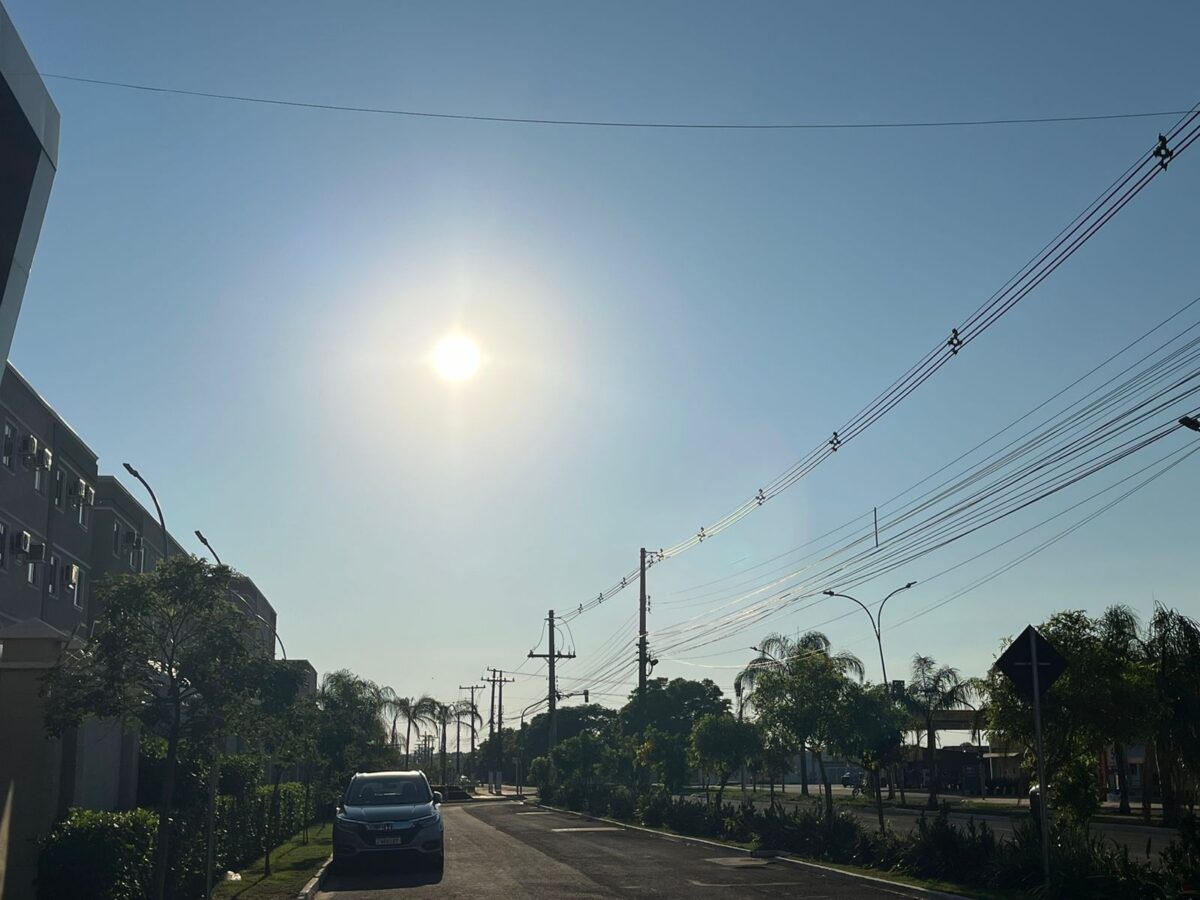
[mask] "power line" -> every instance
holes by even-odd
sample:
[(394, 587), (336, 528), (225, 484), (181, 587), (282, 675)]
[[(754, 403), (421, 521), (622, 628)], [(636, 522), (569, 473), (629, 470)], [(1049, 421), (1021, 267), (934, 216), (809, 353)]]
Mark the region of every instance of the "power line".
[[(931, 505), (967, 488), (985, 476), (996, 476), (981, 488), (890, 538), (880, 550), (868, 548), (809, 577), (806, 583), (810, 587), (836, 577), (839, 585), (848, 589), (941, 548), (1095, 474), (1178, 430), (1177, 409), (1168, 415), (1165, 411), (1199, 392), (1200, 369), (1176, 378), (1184, 366), (1200, 361), (1200, 337), (1180, 346), (1080, 410), (1076, 408), (1100, 389), (1094, 389), (1045, 422), (1037, 436), (996, 462), (994, 453), (979, 467), (958, 479), (934, 498), (896, 514), (883, 528), (887, 531)], [(719, 630), (743, 626), (773, 612), (772, 608), (797, 601), (818, 592), (802, 585), (800, 594), (791, 589), (714, 621), (710, 611), (659, 632), (661, 636), (683, 638), (682, 643), (694, 643)], [(1151, 374), (1159, 381), (1171, 380), (1153, 395), (1093, 426), (1092, 421), (1117, 403), (1152, 385)], [(789, 582), (809, 569), (810, 565), (732, 600), (726, 607)], [(1139, 427), (1154, 415), (1163, 422), (1114, 445), (1123, 434)], [(1003, 469), (1036, 449), (1041, 453), (1033, 462), (1004, 474)], [(1195, 323), (1148, 355), (1159, 353), (1200, 325)], [(864, 542), (861, 538), (817, 562), (826, 562)], [(1047, 450), (1039, 450), (1050, 437), (1059, 440)]]
[[(1200, 114), (1195, 106), (1166, 134), (1095, 199), (996, 292), (907, 371), (822, 443), (727, 515), (671, 547), (659, 550), (652, 563), (673, 557), (722, 532), (800, 480), (902, 402), (1053, 273), (1162, 172), (1166, 170), (1168, 163), (1200, 138)], [(630, 584), (636, 570), (592, 600), (581, 604), (563, 618), (572, 618), (594, 608)]]
[(325, 103), (177, 88), (55, 73), (40, 73), (43, 78), (151, 93), (193, 97), (224, 101), (305, 109), (403, 117), (530, 125), (600, 128), (684, 130), (824, 130), (913, 129), (1058, 124), (1149, 118), (1185, 115), (1187, 110), (1173, 110), (1079, 115), (911, 121), (739, 123), (726, 123), (568, 119), (437, 112), (385, 107)]

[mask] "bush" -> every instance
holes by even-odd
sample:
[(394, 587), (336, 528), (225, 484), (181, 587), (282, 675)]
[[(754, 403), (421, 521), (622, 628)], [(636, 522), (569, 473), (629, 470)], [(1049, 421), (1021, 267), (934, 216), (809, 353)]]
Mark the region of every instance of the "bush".
[(644, 793), (637, 802), (635, 813), (637, 820), (647, 827), (659, 827), (663, 825), (672, 805), (672, 797), (665, 788), (655, 787)]
[[(116, 813), (73, 809), (44, 842), (39, 858), (38, 896), (44, 898), (97, 898), (118, 900), (147, 897), (152, 874), (157, 812), (145, 809)], [(219, 796), (215, 829), (214, 863), (216, 871), (236, 870), (263, 855), (270, 813), (272, 787), (263, 785), (242, 795)], [(184, 898), (202, 896), (206, 862), (206, 806), (195, 805), (178, 811), (172, 822), (170, 865), (174, 880), (173, 896)], [(306, 799), (303, 785), (296, 783), (280, 784), (276, 843), (284, 841), (314, 819), (313, 797)]]
[(119, 813), (73, 809), (65, 820), (57, 824), (43, 843), (38, 861), (37, 897), (52, 900), (141, 900), (146, 896), (152, 874), (157, 815), (142, 809)]
[(608, 796), (607, 809), (608, 815), (621, 820), (631, 820), (636, 816), (637, 799), (633, 791), (627, 787), (619, 785), (612, 788)]

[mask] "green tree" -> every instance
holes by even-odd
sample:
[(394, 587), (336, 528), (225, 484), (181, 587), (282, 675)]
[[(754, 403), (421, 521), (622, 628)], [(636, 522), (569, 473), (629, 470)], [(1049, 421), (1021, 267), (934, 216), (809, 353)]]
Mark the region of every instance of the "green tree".
[(975, 682), (963, 679), (955, 668), (948, 666), (938, 666), (934, 658), (918, 654), (913, 657), (910, 683), (907, 687), (908, 705), (926, 737), (926, 759), (930, 774), (928, 809), (936, 808), (940, 782), (940, 768), (937, 763), (936, 750), (937, 718), (941, 713), (970, 706), (970, 701), (978, 695), (979, 689)]
[[(556, 732), (558, 741), (566, 740), (586, 731), (598, 736), (607, 732), (617, 717), (615, 710), (596, 704), (584, 704), (575, 706), (564, 706), (557, 710)], [(525, 735), (525, 754), (532, 756), (539, 756), (548, 754), (549, 714), (544, 712), (536, 715), (527, 723)]]
[(621, 733), (628, 735), (642, 735), (651, 724), (666, 733), (674, 735), (686, 741), (696, 720), (704, 715), (729, 712), (730, 705), (719, 687), (709, 679), (698, 681), (680, 678), (672, 679), (659, 678), (648, 681), (644, 694), (634, 690), (626, 704), (617, 714)]
[(636, 751), (636, 760), (638, 764), (654, 772), (667, 790), (674, 794), (681, 791), (687, 779), (689, 771), (686, 742), (677, 735), (668, 733), (652, 725), (645, 729)]
[(1148, 679), (1148, 744), (1156, 761), (1161, 790), (1164, 824), (1179, 825), (1184, 804), (1194, 805), (1200, 777), (1200, 623), (1174, 610), (1157, 606), (1142, 641), (1141, 662)]
[(881, 768), (898, 760), (903, 738), (904, 716), (884, 685), (864, 687), (855, 683), (848, 683), (838, 698), (831, 724), (831, 738), (835, 749), (871, 772), (880, 830), (884, 830), (884, 823), (880, 777)]
[[(755, 676), (754, 701), (761, 713), (760, 718), (779, 740), (800, 750), (801, 793), (808, 794), (807, 750), (813, 752), (820, 771), (827, 812), (832, 816), (832, 789), (828, 779), (821, 748), (823, 742), (820, 734), (830, 707), (847, 678), (852, 676), (861, 681), (864, 671), (862, 661), (852, 654), (843, 652), (835, 653), (827, 636), (820, 632), (810, 631), (793, 638), (776, 633), (769, 635), (761, 642), (759, 659), (765, 661)], [(805, 678), (812, 679), (812, 684), (802, 684)]]
[(98, 584), (96, 600), (102, 611), (93, 639), (67, 655), (47, 677), (47, 727), (54, 735), (92, 715), (138, 721), (150, 731), (165, 735), (166, 751), (159, 801), (159, 816), (151, 896), (159, 900), (166, 894), (170, 832), (181, 741), (188, 736), (196, 746), (212, 746), (215, 730), (247, 706), (254, 687), (249, 675), (253, 653), (245, 616), (229, 599), (231, 570), (188, 555), (177, 555), (159, 564), (152, 572), (118, 577)]
[(600, 739), (588, 732), (584, 731), (574, 737), (558, 743), (550, 754), (551, 763), (561, 782), (565, 786), (578, 790), (586, 801), (592, 794), (606, 759), (606, 746)]
[(710, 714), (703, 716), (695, 722), (690, 739), (690, 747), (695, 760), (700, 768), (713, 773), (717, 787), (716, 808), (720, 809), (726, 783), (733, 772), (744, 765), (762, 749), (758, 730), (750, 723), (738, 720), (730, 714)]
[(382, 718), (383, 699), (377, 685), (346, 670), (340, 670), (324, 675), (317, 698), (318, 714), (315, 742), (320, 768), (320, 783), (323, 801), (333, 802), (339, 797), (353, 773), (393, 767), (396, 762), (395, 748), (390, 745), (389, 737)]
[(302, 677), (300, 670), (283, 660), (265, 659), (255, 665), (259, 704), (254, 712), (255, 727), (250, 732), (242, 731), (241, 737), (254, 735), (257, 739), (271, 778), (271, 796), (267, 814), (267, 827), (263, 830), (264, 850), (264, 875), (271, 875), (271, 853), (280, 840), (279, 826), (280, 783), (285, 770), (299, 765), (312, 758), (315, 747), (316, 706), (312, 698), (304, 697), (300, 692)]

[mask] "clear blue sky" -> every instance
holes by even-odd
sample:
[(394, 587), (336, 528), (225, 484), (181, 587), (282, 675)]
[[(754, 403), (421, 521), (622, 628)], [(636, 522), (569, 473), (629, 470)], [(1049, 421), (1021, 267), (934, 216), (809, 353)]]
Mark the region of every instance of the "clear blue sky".
[[(547, 608), (571, 609), (635, 565), (638, 545), (669, 545), (729, 509), (826, 436), (985, 298), (1149, 145), (1169, 118), (983, 129), (767, 132), (597, 130), (392, 118), (146, 94), (48, 79), (63, 118), (61, 160), (12, 359), (89, 441), (110, 473), (128, 458), (153, 481), (180, 540), (198, 527), (272, 598), (288, 648), (326, 670), (346, 666), (405, 692), (453, 697), (486, 666), (515, 667), (536, 639)], [(1186, 109), (1200, 98), (1195, 68), (1196, 4), (868, 4), (441, 4), (274, 2), (181, 4), (5, 0), (42, 71), (184, 88), (331, 103), (534, 117), (717, 121), (897, 121)], [(729, 532), (651, 573), (654, 600), (761, 561), (872, 507), (1017, 415), (1200, 292), (1200, 155), (1178, 161), (1062, 270), (902, 407), (798, 486)], [(1166, 602), (1199, 613), (1193, 568), (1200, 478), (1186, 465), (1042, 556), (885, 638), (892, 675), (918, 650), (979, 674), (1003, 637), (1059, 608)], [(728, 684), (731, 666), (770, 628), (803, 629), (829, 616), (822, 606), (663, 664), (656, 674), (709, 674)], [(476, 379), (455, 388), (433, 377), (425, 358), (440, 336), (459, 329), (477, 339), (488, 358)], [(571, 624), (580, 658), (560, 671), (576, 674), (637, 605), (630, 591)], [(1002, 553), (894, 600), (896, 618), (939, 599), (1006, 559)], [(866, 599), (967, 556), (961, 547), (862, 589)], [(862, 616), (826, 626), (835, 644), (875, 660)], [(540, 694), (545, 681), (522, 679), (505, 698), (509, 713)], [(1041, 512), (990, 532), (976, 550), (1041, 517)], [(654, 608), (651, 633), (691, 614)]]

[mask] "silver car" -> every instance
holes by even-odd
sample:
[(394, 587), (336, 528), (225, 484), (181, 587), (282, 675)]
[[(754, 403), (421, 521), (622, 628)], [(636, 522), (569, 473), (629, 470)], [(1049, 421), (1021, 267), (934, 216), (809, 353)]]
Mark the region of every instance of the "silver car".
[(350, 860), (388, 856), (400, 859), (426, 861), (439, 870), (444, 869), (444, 830), (441, 810), (442, 794), (432, 790), (424, 774), (419, 771), (356, 773), (347, 788), (337, 812), (333, 834), (333, 857), (335, 868), (342, 868)]

